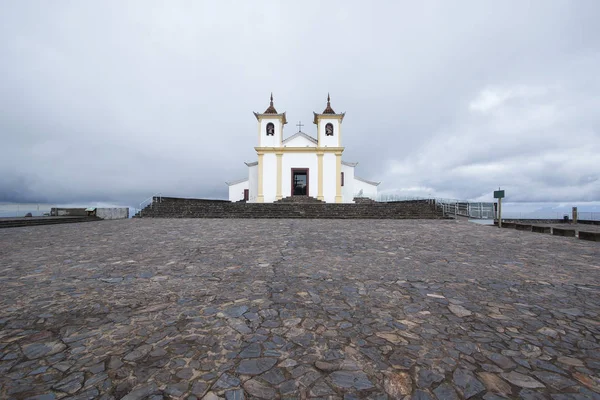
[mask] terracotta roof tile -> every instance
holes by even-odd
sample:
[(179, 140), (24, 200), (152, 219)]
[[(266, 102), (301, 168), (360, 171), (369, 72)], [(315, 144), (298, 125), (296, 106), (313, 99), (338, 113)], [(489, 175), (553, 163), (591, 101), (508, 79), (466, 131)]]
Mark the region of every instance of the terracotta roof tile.
[(270, 102), (270, 106), (265, 110), (264, 114), (277, 114), (277, 112), (275, 108), (274, 109), (273, 100), (273, 96), (271, 92)]
[(327, 105), (325, 109), (322, 114), (336, 114), (334, 110), (331, 108), (330, 101), (330, 97), (328, 93), (327, 104)]

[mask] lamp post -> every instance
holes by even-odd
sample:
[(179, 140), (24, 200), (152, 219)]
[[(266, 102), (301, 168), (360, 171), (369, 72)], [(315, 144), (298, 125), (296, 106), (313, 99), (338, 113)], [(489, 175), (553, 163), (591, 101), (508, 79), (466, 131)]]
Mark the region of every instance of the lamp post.
[(500, 190), (500, 186), (497, 191), (494, 191), (494, 198), (498, 198), (498, 227), (502, 228), (501, 210), (501, 206), (502, 200), (505, 196), (505, 192), (504, 190)]

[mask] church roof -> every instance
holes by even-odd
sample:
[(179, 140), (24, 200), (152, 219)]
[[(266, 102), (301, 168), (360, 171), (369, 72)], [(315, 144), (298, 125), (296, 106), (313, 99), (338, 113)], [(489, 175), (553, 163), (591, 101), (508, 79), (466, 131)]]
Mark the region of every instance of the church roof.
[(281, 117), (282, 121), (283, 124), (287, 124), (286, 114), (285, 112), (281, 114), (278, 113), (274, 106), (273, 99), (273, 95), (271, 92), (270, 103), (270, 104), (268, 108), (262, 114), (260, 113), (254, 112), (255, 117), (259, 120), (260, 120), (260, 116), (267, 115), (271, 118), (271, 116)]
[(314, 138), (305, 133), (301, 132), (298, 132), (293, 135), (285, 139), (284, 139), (282, 143), (284, 144), (288, 142), (297, 137), (303, 137), (312, 142), (316, 144), (318, 143), (317, 139)]
[(263, 114), (277, 114), (277, 112), (275, 108), (274, 107), (273, 100), (273, 96), (271, 92), (270, 103), (270, 105), (265, 111)]
[(382, 182), (376, 182), (367, 180), (359, 177), (355, 175), (354, 178), (355, 179), (360, 181), (371, 185), (377, 186)]
[(331, 108), (330, 101), (330, 97), (328, 92), (327, 105), (325, 109), (322, 114), (336, 114), (334, 110)]
[(254, 161), (256, 162), (245, 162), (245, 164), (249, 167), (253, 166), (257, 166), (258, 165), (258, 161)]
[(314, 117), (313, 123), (317, 124), (319, 116), (328, 115), (332, 115), (341, 116), (341, 120), (340, 121), (344, 119), (345, 113), (338, 114), (332, 109), (330, 101), (330, 96), (328, 92), (327, 102), (327, 106), (321, 114), (314, 113), (313, 111)]
[(342, 160), (342, 165), (345, 165), (350, 167), (354, 167), (359, 164), (357, 163), (359, 162), (347, 162)]
[(242, 178), (244, 179), (234, 180), (236, 181), (224, 182), (229, 186), (230, 186), (248, 181), (248, 178)]

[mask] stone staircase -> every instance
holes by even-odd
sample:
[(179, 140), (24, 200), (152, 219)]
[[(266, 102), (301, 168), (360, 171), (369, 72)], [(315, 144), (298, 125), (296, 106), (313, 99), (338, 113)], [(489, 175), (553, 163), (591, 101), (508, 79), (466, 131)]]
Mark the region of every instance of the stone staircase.
[(287, 204), (325, 204), (325, 202), (321, 200), (316, 199), (316, 198), (304, 195), (297, 195), (295, 196), (289, 196), (276, 201), (273, 203), (282, 204), (280, 203)]
[(163, 197), (154, 199), (153, 203), (149, 205), (134, 216), (140, 218), (288, 218), (325, 219), (439, 219), (444, 218), (441, 210), (427, 201), (417, 202), (410, 202), (351, 204), (324, 203), (314, 199), (290, 200), (271, 203), (242, 203), (219, 200), (186, 199)]

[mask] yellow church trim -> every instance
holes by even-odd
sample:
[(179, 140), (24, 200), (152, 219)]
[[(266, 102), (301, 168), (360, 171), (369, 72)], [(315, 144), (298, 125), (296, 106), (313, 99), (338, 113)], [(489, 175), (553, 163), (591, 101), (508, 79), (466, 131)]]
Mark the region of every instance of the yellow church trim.
[(324, 119), (339, 119), (341, 124), (341, 120), (342, 122), (346, 113), (338, 114), (318, 114), (314, 113), (314, 118), (312, 123), (317, 124), (319, 120)]
[(318, 151), (326, 153), (337, 153), (341, 154), (344, 150), (344, 147), (288, 147), (255, 147), (257, 154), (274, 153), (306, 153), (304, 152), (314, 153)]
[(258, 175), (257, 184), (258, 188), (257, 201), (259, 203), (263, 203), (264, 201), (263, 186), (263, 158), (264, 154), (260, 153), (258, 153)]
[(317, 154), (318, 166), (318, 192), (317, 199), (320, 200), (324, 200), (323, 191), (323, 161), (324, 153), (322, 152), (318, 152)]
[(336, 193), (335, 202), (338, 203), (342, 203), (342, 196), (341, 177), (342, 167), (341, 160), (342, 162), (341, 153), (336, 153)]
[(261, 144), (261, 132), (262, 134), (261, 129), (262, 125), (259, 120), (258, 127), (258, 143)]
[(282, 158), (283, 154), (281, 153), (276, 153), (277, 167), (277, 185), (276, 200), (278, 200), (282, 199)]
[(285, 112), (282, 114), (264, 114), (254, 113), (254, 114), (256, 118), (259, 123), (264, 119), (266, 120), (273, 119), (277, 119), (281, 120), (284, 125), (287, 124), (286, 114)]
[(317, 123), (317, 147), (321, 147), (322, 140), (321, 137), (321, 131), (320, 124)]

